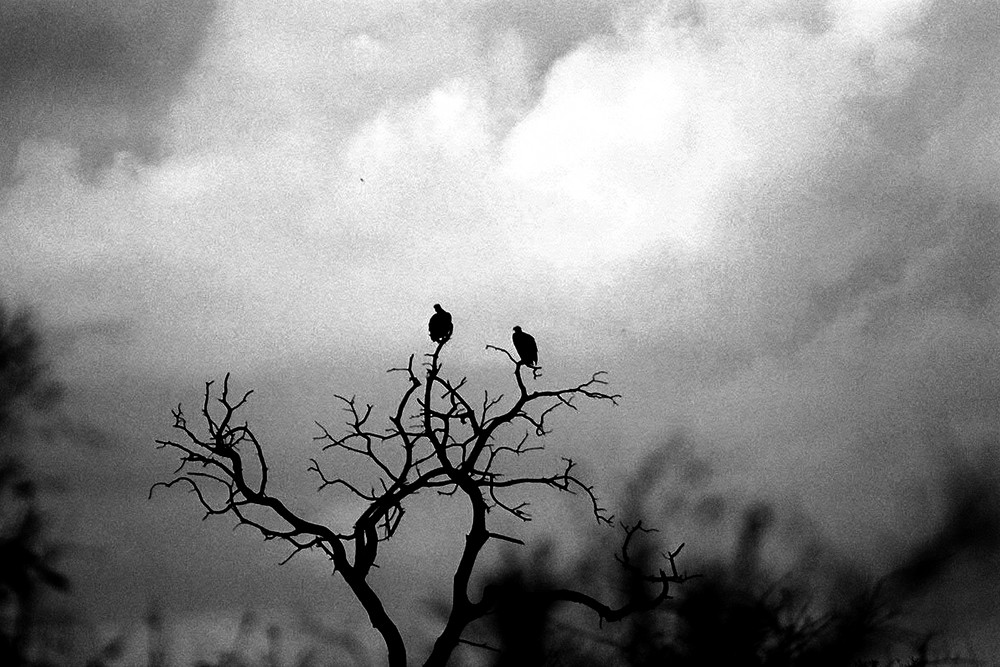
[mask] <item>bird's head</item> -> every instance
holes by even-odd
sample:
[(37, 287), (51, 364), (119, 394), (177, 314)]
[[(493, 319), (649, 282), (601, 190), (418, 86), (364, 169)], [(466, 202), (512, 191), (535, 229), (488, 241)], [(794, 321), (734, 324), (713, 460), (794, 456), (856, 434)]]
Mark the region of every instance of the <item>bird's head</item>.
[(519, 326), (514, 326), (513, 329), (514, 332), (520, 333), (521, 331), (521, 327)]
[(434, 306), (433, 307), (436, 312), (441, 312), (442, 308), (440, 304), (434, 304)]

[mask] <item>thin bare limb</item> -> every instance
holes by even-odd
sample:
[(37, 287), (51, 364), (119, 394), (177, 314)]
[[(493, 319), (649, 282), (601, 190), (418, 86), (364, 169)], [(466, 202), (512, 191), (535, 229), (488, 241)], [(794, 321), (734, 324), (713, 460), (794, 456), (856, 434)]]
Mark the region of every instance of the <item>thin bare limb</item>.
[[(583, 399), (618, 403), (621, 395), (607, 391), (606, 372), (598, 371), (573, 387), (528, 389), (523, 376), (524, 363), (503, 347), (485, 346), (502, 354), (513, 364), (513, 380), (517, 390), (509, 396), (482, 391), (482, 401), (474, 403), (466, 397), (474, 395), (467, 377), (454, 381), (443, 376), (441, 358), (445, 337), (421, 361), (422, 375), (417, 373), (412, 353), (405, 366), (388, 369), (406, 380), (400, 396), (384, 423), (379, 425), (375, 407), (352, 396), (336, 395), (346, 416), (343, 433), (335, 434), (318, 422), (319, 434), (314, 438), (330, 456), (341, 452), (368, 465), (367, 482), (328, 472), (338, 469), (310, 457), (306, 470), (319, 478), (318, 490), (342, 488), (357, 510), (348, 533), (308, 519), (269, 489), (267, 449), (247, 422), (237, 422), (237, 412), (246, 405), (253, 391), (233, 395), (227, 373), (220, 389), (206, 381), (200, 408), (200, 429), (191, 424), (179, 405), (172, 411), (175, 439), (156, 440), (158, 448), (174, 451), (180, 461), (172, 479), (155, 483), (150, 490), (183, 486), (193, 493), (206, 517), (231, 515), (239, 526), (256, 531), (266, 541), (279, 540), (291, 547), (282, 564), (307, 550), (323, 554), (353, 593), (384, 640), (390, 667), (403, 667), (409, 663), (401, 633), (367, 578), (378, 563), (381, 546), (396, 535), (420, 493), (428, 491), (467, 503), (470, 517), (463, 547), (452, 578), (450, 608), (444, 625), (424, 666), (443, 667), (460, 643), (489, 648), (461, 636), (469, 625), (492, 610), (496, 602), (487, 591), (471, 591), (473, 576), (485, 544), (494, 541), (525, 545), (520, 538), (491, 529), (492, 509), (525, 522), (531, 519), (525, 493), (533, 487), (585, 497), (598, 524), (611, 524), (612, 516), (600, 503), (595, 488), (579, 475), (575, 462), (567, 457), (547, 459), (543, 438), (551, 433), (548, 421), (559, 408), (578, 410)], [(618, 562), (652, 590), (647, 598), (614, 608), (583, 592), (561, 589), (537, 593), (544, 600), (572, 602), (592, 609), (604, 620), (616, 620), (669, 599), (669, 586), (688, 578), (677, 571), (675, 560), (681, 548), (663, 555), (667, 565), (658, 572), (645, 572), (628, 557), (636, 537), (649, 531), (639, 523), (626, 527)], [(505, 468), (520, 457), (531, 455), (537, 473), (515, 474)], [(541, 377), (538, 368), (531, 368), (534, 381)]]

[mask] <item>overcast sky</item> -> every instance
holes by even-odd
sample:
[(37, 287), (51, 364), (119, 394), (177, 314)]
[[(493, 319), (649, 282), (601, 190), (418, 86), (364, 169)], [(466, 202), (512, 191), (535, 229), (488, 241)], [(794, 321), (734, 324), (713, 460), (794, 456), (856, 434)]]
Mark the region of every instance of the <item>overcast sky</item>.
[[(383, 371), (427, 350), (426, 321), (438, 301), (456, 317), (446, 367), (502, 387), (508, 367), (485, 344), (507, 344), (514, 323), (536, 335), (546, 384), (568, 383), (605, 368), (624, 405), (567, 418), (551, 441), (604, 469), (610, 496), (643, 458), (679, 429), (738, 487), (803, 507), (835, 538), (871, 555), (893, 539), (904, 545), (934, 523), (933, 479), (943, 441), (972, 452), (998, 432), (1000, 239), (1000, 10), (993, 0), (866, 0), (441, 2), (275, 2), (6, 0), (0, 14), (0, 297), (33, 307), (53, 340), (75, 409), (89, 415), (99, 447), (61, 446), (35, 455), (70, 476), (79, 588), (102, 614), (138, 614), (151, 594), (182, 608), (237, 607), (267, 591), (278, 604), (315, 594), (316, 564), (275, 568), (284, 553), (248, 535), (232, 537), (226, 521), (204, 523), (182, 492), (145, 497), (150, 483), (169, 474), (173, 460), (151, 441), (167, 434), (173, 404), (197, 404), (201, 383), (231, 370), (238, 385), (259, 389), (251, 411), (289, 472), (306, 467), (313, 419), (336, 425), (333, 393), (355, 394), (385, 404), (396, 385)], [(324, 512), (308, 487), (298, 494)]]

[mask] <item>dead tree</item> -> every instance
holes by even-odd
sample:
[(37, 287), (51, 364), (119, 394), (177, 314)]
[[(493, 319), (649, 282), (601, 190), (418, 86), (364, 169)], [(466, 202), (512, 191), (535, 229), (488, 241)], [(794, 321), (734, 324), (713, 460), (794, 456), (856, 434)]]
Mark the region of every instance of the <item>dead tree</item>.
[[(577, 409), (576, 400), (587, 399), (616, 403), (621, 396), (607, 392), (604, 371), (575, 386), (556, 390), (528, 389), (522, 375), (525, 366), (503, 348), (486, 346), (511, 360), (517, 392), (509, 401), (484, 391), (482, 401), (471, 402), (465, 379), (454, 382), (442, 376), (440, 357), (446, 338), (429, 354), (423, 379), (416, 372), (412, 354), (406, 367), (389, 369), (406, 377), (407, 385), (385, 429), (372, 424), (373, 407), (339, 395), (348, 415), (346, 434), (337, 436), (317, 422), (326, 450), (359, 458), (371, 466), (378, 482), (373, 486), (329, 475), (315, 458), (308, 469), (319, 477), (319, 489), (341, 487), (364, 503), (350, 531), (342, 531), (304, 519), (269, 489), (265, 449), (247, 422), (239, 423), (235, 416), (253, 392), (233, 398), (227, 373), (220, 392), (213, 392), (213, 382), (206, 383), (200, 428), (193, 428), (179, 405), (173, 413), (177, 439), (157, 440), (158, 447), (179, 451), (180, 464), (171, 480), (157, 483), (152, 489), (180, 484), (190, 487), (208, 516), (227, 514), (258, 531), (266, 540), (281, 539), (293, 547), (286, 561), (306, 549), (323, 552), (365, 610), (372, 625), (383, 638), (390, 667), (403, 667), (409, 663), (404, 638), (369, 578), (383, 544), (392, 538), (417, 493), (430, 490), (459, 499), (471, 508), (464, 544), (452, 579), (448, 617), (424, 665), (444, 667), (460, 642), (469, 625), (497, 608), (497, 593), (491, 586), (475, 592), (470, 580), (485, 545), (492, 540), (523, 544), (521, 539), (495, 531), (488, 518), (502, 513), (523, 521), (531, 520), (523, 494), (531, 486), (582, 495), (589, 503), (596, 521), (611, 525), (612, 518), (601, 505), (592, 487), (577, 477), (575, 461), (566, 457), (552, 473), (536, 475), (507, 474), (505, 463), (543, 449), (536, 439), (549, 433), (545, 420), (558, 408)], [(674, 562), (680, 548), (665, 555), (664, 570), (639, 573), (629, 557), (629, 546), (642, 526), (624, 526), (624, 539), (617, 559), (650, 587), (648, 597), (615, 607), (577, 590), (559, 589), (537, 593), (547, 603), (570, 602), (592, 609), (602, 621), (617, 621), (633, 613), (657, 607), (670, 596), (670, 585), (684, 581)], [(524, 426), (523, 434), (507, 439), (517, 426)]]

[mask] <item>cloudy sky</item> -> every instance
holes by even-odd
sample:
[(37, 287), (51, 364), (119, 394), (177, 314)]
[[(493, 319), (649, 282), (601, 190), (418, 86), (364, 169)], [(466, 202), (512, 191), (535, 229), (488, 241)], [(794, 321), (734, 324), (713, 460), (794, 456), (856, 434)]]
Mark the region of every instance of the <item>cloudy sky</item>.
[[(547, 384), (563, 384), (606, 368), (624, 404), (567, 419), (552, 440), (605, 471), (610, 496), (645, 457), (679, 431), (737, 487), (804, 508), (834, 540), (876, 560), (930, 531), (939, 508), (934, 481), (944, 445), (973, 453), (998, 432), (1000, 239), (1000, 10), (993, 0), (548, 1), (227, 3), (204, 0), (6, 0), (0, 17), (0, 297), (33, 307), (53, 342), (76, 416), (90, 424), (93, 444), (51, 446), (32, 455), (68, 477), (78, 588), (99, 615), (135, 615), (153, 595), (180, 609), (237, 608), (266, 594), (276, 605), (313, 595), (319, 563), (274, 567), (284, 553), (219, 522), (205, 524), (182, 492), (145, 498), (150, 483), (170, 473), (172, 460), (151, 442), (167, 434), (172, 405), (197, 403), (201, 383), (231, 370), (238, 385), (259, 390), (251, 411), (291, 480), (307, 463), (313, 419), (335, 424), (334, 393), (355, 394), (385, 405), (396, 385), (382, 371), (428, 349), (426, 321), (436, 301), (454, 313), (457, 328), (445, 362), (456, 372), (502, 387), (507, 367), (485, 344), (505, 344), (513, 323), (536, 335)], [(304, 506), (325, 511), (308, 488), (298, 492)]]

